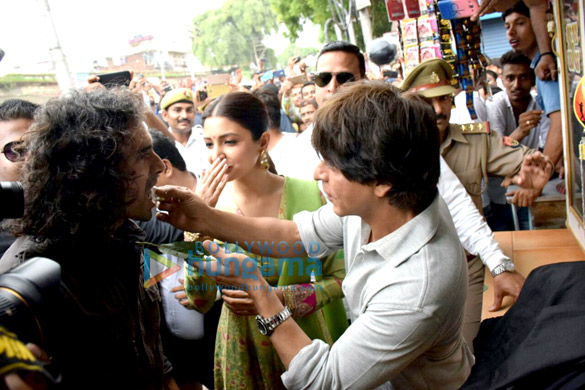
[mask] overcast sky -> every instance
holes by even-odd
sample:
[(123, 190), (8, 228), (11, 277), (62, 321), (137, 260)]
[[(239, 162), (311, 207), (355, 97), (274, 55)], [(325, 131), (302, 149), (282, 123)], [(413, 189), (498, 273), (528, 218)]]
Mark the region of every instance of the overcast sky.
[[(180, 46), (186, 51), (190, 50), (189, 32), (193, 18), (200, 13), (219, 7), (226, 0), (101, 0), (97, 1), (83, 0), (49, 0), (53, 18), (63, 51), (74, 68), (101, 57), (125, 54), (128, 50), (128, 41), (137, 35), (153, 35), (155, 39), (167, 42), (174, 47)], [(0, 75), (8, 73), (16, 66), (49, 60), (50, 36), (47, 32), (49, 28), (43, 15), (43, 0), (2, 0), (0, 27), (0, 47), (6, 54), (0, 65)], [(309, 46), (318, 34), (312, 26), (307, 26), (307, 33), (296, 42), (300, 46)], [(278, 36), (270, 38), (266, 43), (277, 50), (287, 46), (287, 40)]]

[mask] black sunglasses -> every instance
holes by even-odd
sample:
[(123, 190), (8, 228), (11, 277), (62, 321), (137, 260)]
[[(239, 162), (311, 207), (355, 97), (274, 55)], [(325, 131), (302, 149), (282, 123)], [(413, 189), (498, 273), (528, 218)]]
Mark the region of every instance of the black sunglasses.
[(343, 84), (354, 80), (354, 75), (348, 72), (330, 73), (332, 72), (320, 72), (314, 74), (315, 78), (316, 85), (322, 88), (328, 85), (331, 81), (334, 76), (336, 79), (338, 84)]
[(4, 145), (3, 149), (0, 153), (3, 153), (8, 160), (12, 162), (17, 162), (22, 161), (24, 156), (20, 152), (18, 149), (19, 147), (22, 143), (22, 141), (13, 141)]

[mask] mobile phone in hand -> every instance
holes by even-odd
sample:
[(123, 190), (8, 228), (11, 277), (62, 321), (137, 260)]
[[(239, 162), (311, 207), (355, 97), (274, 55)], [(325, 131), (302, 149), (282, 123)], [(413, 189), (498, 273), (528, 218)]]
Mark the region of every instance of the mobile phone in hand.
[(131, 75), (129, 71), (121, 71), (119, 72), (107, 73), (95, 75), (99, 77), (99, 82), (107, 88), (112, 88), (120, 86), (129, 86), (131, 79)]

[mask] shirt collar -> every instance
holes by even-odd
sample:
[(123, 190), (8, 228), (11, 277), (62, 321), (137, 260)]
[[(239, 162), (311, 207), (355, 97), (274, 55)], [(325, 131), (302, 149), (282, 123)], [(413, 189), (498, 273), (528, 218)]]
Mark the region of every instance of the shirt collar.
[[(443, 202), (437, 192), (437, 194), (431, 205), (422, 212), (395, 231), (384, 237), (376, 241), (363, 246), (362, 249), (366, 252), (375, 251), (393, 266), (396, 267), (416, 253), (434, 237), (437, 231), (439, 222), (439, 202)], [(362, 240), (366, 230), (369, 234), (369, 225), (365, 230), (362, 226)]]
[[(191, 130), (189, 137), (185, 146), (185, 148), (187, 148), (192, 144), (202, 137), (202, 129), (201, 125), (195, 125)], [(179, 141), (175, 141), (175, 145), (180, 145), (181, 147), (183, 146)]]

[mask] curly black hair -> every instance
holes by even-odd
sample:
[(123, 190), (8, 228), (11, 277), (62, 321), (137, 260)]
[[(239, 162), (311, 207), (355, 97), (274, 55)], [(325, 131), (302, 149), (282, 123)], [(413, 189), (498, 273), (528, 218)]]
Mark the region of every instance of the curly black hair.
[(36, 121), (24, 138), (28, 156), (24, 169), (25, 207), (21, 233), (58, 241), (77, 234), (88, 234), (97, 238), (111, 235), (124, 218), (126, 207), (125, 195), (132, 173), (123, 172), (120, 166), (125, 158), (125, 149), (135, 133), (138, 126), (142, 126), (142, 103), (134, 94), (125, 89), (74, 91), (50, 101), (37, 112)]
[(34, 120), (34, 115), (36, 111), (39, 107), (39, 105), (25, 100), (19, 99), (10, 99), (5, 101), (0, 104), (0, 121), (8, 121), (12, 120), (23, 119)]

